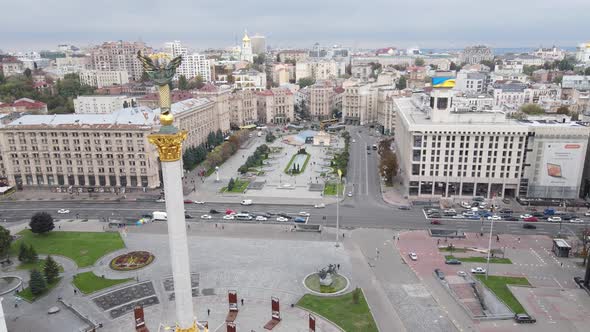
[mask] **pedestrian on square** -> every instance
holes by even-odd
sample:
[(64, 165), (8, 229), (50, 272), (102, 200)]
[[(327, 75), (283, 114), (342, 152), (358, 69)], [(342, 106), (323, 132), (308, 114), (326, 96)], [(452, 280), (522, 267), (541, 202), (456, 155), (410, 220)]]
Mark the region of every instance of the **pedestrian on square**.
[(224, 225), (222, 225), (222, 230), (224, 230)]
[(218, 228), (218, 224), (216, 222), (215, 227)]
[(339, 271), (340, 267), (340, 264), (337, 264), (337, 268)]
[(242, 307), (244, 304), (244, 300), (242, 297), (241, 302)]
[(74, 294), (77, 295), (77, 289), (74, 289)]
[(207, 309), (207, 315), (210, 316), (210, 309)]

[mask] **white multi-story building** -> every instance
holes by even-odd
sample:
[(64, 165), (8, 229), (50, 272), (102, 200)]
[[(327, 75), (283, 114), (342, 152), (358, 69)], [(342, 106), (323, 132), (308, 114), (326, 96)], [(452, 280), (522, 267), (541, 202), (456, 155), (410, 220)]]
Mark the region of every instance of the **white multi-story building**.
[(127, 71), (130, 79), (136, 81), (140, 80), (143, 72), (143, 67), (137, 56), (138, 51), (141, 51), (143, 55), (152, 54), (152, 49), (148, 47), (142, 42), (132, 42), (119, 41), (115, 42), (106, 42), (99, 46), (97, 46), (91, 50), (91, 56), (93, 65), (93, 69), (103, 71), (116, 71), (123, 70)]
[(241, 90), (248, 90), (261, 91), (266, 89), (266, 74), (253, 69), (241, 69), (233, 72), (234, 82), (234, 88)]
[(279, 124), (286, 124), (294, 120), (294, 98), (293, 94), (289, 89), (283, 88), (273, 88), (271, 89), (257, 92), (257, 106), (258, 114), (257, 116), (260, 121), (264, 123)]
[(304, 50), (281, 50), (277, 55), (278, 60), (282, 63), (287, 62), (293, 62), (297, 63), (298, 62), (307, 60), (309, 57), (309, 52)]
[(56, 67), (55, 71), (58, 77), (62, 77), (66, 74), (73, 73), (78, 73), (82, 71), (92, 69), (92, 59), (89, 57), (67, 57), (63, 58), (55, 58)]
[(25, 69), (24, 65), (23, 65), (22, 61), (19, 60), (13, 57), (8, 57), (0, 60), (0, 68), (4, 76), (7, 77), (22, 74)]
[(80, 96), (74, 99), (74, 103), (75, 113), (82, 114), (106, 114), (114, 112), (127, 107), (131, 107), (134, 103), (135, 99), (130, 97), (124, 96), (95, 95), (94, 95), (90, 96)]
[(526, 84), (518, 81), (507, 81), (505, 82), (497, 82), (493, 87), (493, 91), (494, 105), (498, 106), (506, 104), (519, 106), (525, 103), (525, 89), (527, 88)]
[(165, 52), (172, 57), (182, 56), (182, 60), (181, 64), (177, 69), (175, 77), (177, 80), (181, 75), (189, 80), (199, 76), (206, 82), (210, 82), (212, 78), (211, 71), (211, 60), (208, 60), (205, 55), (195, 53), (189, 54), (188, 50), (182, 45), (180, 41), (174, 41), (165, 43)]
[(154, 125), (157, 114), (146, 108), (120, 110), (109, 114), (26, 115), (0, 127), (0, 145), (8, 147), (2, 151), (7, 177), (10, 184), (22, 188), (57, 188), (61, 190), (88, 191), (119, 191), (121, 187), (128, 190), (160, 187), (159, 164), (154, 146), (148, 143), (147, 136), (156, 130)]
[(533, 52), (532, 55), (533, 55), (544, 60), (545, 61), (560, 61), (564, 59), (566, 55), (566, 53), (564, 50), (560, 49), (555, 46), (551, 47), (553, 48), (543, 48), (541, 47)]
[(488, 73), (478, 72), (458, 71), (456, 79), (456, 84), (454, 89), (459, 91), (466, 92), (476, 92), (480, 93), (486, 91), (489, 80)]
[(364, 125), (378, 122), (379, 116), (380, 108), (388, 97), (393, 95), (395, 90), (395, 86), (386, 84), (385, 85), (377, 84), (367, 84), (357, 83), (343, 85), (344, 91), (342, 95), (342, 119), (346, 124)]
[(574, 89), (582, 91), (586, 91), (590, 90), (590, 76), (576, 75), (567, 75), (562, 77), (562, 88), (566, 89)]
[(473, 112), (477, 111), (492, 110), (494, 106), (494, 98), (490, 95), (484, 93), (468, 92), (466, 93), (457, 93), (453, 98), (453, 105), (457, 111), (469, 111)]
[(289, 83), (295, 80), (295, 66), (290, 63), (274, 63), (271, 68), (271, 72), (273, 83), (278, 86)]
[(81, 84), (83, 84), (99, 88), (115, 85), (121, 85), (129, 83), (129, 80), (127, 71), (106, 71), (88, 70), (84, 70), (79, 73), (80, 80)]
[(554, 198), (575, 198), (579, 195), (584, 159), (590, 132), (588, 127), (573, 122), (567, 123), (508, 120), (503, 112), (497, 111), (473, 112), (458, 112), (454, 109), (453, 92), (447, 89), (439, 91), (435, 89), (429, 98), (425, 95), (416, 95), (411, 98), (394, 98), (394, 106), (398, 114), (395, 135), (400, 164), (400, 174), (403, 179), (405, 194), (411, 197), (466, 197), (481, 196), (489, 198), (511, 196)]
[(336, 95), (334, 82), (326, 80), (317, 82), (313, 85), (308, 87), (309, 91), (309, 102), (308, 104), (311, 117), (314, 121), (332, 119), (332, 111), (335, 106), (335, 95)]
[(307, 61), (301, 61), (296, 63), (296, 79), (299, 80), (302, 78), (312, 78), (316, 80), (321, 80), (334, 79), (339, 77), (345, 74), (345, 70), (346, 62), (332, 59), (327, 60), (323, 59), (312, 60), (308, 59)]
[(585, 64), (586, 65), (590, 65), (590, 42), (588, 43), (583, 43), (579, 45), (578, 45), (576, 53), (576, 60)]
[(370, 64), (366, 64), (360, 63), (361, 64), (356, 64), (351, 67), (352, 75), (353, 78), (355, 78), (359, 79), (363, 81), (368, 81), (371, 76), (373, 73), (372, 67)]

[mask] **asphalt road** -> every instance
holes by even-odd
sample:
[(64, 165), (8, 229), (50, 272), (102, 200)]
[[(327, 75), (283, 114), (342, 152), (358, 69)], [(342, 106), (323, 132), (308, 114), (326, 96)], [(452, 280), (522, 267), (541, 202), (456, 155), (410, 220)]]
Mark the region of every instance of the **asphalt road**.
[[(454, 230), (469, 232), (489, 232), (491, 221), (458, 220), (454, 219), (442, 220), (442, 225), (431, 225), (424, 215), (420, 207), (414, 207), (410, 210), (400, 210), (385, 203), (381, 197), (379, 177), (377, 172), (378, 160), (377, 152), (371, 149), (371, 154), (367, 154), (366, 146), (377, 143), (378, 138), (368, 134), (372, 129), (361, 127), (352, 127), (351, 132), (351, 152), (349, 169), (346, 179), (346, 192), (352, 192), (352, 197), (344, 197), (340, 205), (340, 227), (347, 228), (369, 227), (374, 228), (405, 229), (425, 229), (432, 228)], [(51, 213), (56, 219), (71, 219), (75, 218), (98, 219), (110, 218), (114, 219), (137, 218), (144, 214), (150, 214), (154, 211), (165, 211), (165, 203), (147, 202), (121, 202), (99, 201), (95, 202), (57, 201), (13, 201), (11, 202), (0, 202), (0, 222), (22, 222), (28, 220), (36, 212), (45, 211)], [(258, 204), (250, 206), (240, 206), (237, 198), (235, 204), (223, 203), (185, 204), (186, 212), (193, 216), (188, 222), (200, 222), (200, 215), (209, 213), (210, 208), (224, 213), (226, 209), (255, 213), (270, 212), (274, 213), (283, 212), (294, 215), (302, 211), (312, 213), (308, 223), (330, 226), (336, 226), (336, 205), (332, 204), (322, 209), (316, 209), (309, 205), (292, 205)], [(554, 235), (560, 232), (571, 234), (588, 225), (563, 223), (562, 225), (544, 222), (536, 222), (536, 230), (522, 229), (522, 222), (496, 221), (494, 225), (494, 233), (503, 234), (537, 234)], [(209, 222), (221, 222), (222, 213), (214, 216)], [(58, 214), (57, 209), (70, 209), (70, 214)]]

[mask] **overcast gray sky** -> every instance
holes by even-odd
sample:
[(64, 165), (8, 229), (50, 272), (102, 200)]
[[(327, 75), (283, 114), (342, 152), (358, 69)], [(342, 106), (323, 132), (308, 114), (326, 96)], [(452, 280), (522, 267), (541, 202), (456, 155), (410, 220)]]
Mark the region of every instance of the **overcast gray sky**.
[(426, 0), (416, 1), (384, 0), (305, 0), (287, 1), (265, 0), (158, 0), (2, 0), (0, 22), (0, 50), (20, 50), (44, 48), (54, 48), (59, 43), (71, 43), (82, 46), (109, 40), (142, 40), (155, 47), (159, 47), (167, 40), (180, 40), (192, 48), (225, 47), (233, 44), (236, 37), (240, 38), (245, 28), (251, 33), (260, 33), (267, 36), (269, 45), (285, 47), (307, 47), (317, 41), (327, 45), (335, 43), (353, 47), (383, 47), (387, 46), (433, 48), (461, 47), (472, 44), (481, 43), (496, 47), (506, 47), (550, 45), (571, 46), (590, 40), (590, 0), (496, 0), (492, 1), (470, 0)]

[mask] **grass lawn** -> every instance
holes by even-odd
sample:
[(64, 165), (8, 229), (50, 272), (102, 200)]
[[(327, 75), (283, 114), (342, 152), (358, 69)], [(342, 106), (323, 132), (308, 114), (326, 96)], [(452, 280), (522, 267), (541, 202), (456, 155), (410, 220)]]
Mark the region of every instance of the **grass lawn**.
[(250, 182), (251, 181), (245, 180), (235, 180), (235, 182), (234, 186), (232, 190), (227, 190), (227, 187), (223, 187), (221, 190), (222, 194), (224, 192), (243, 193), (247, 188)]
[(377, 332), (378, 330), (362, 292), (358, 304), (353, 304), (353, 299), (352, 292), (340, 296), (330, 297), (318, 296), (307, 294), (302, 297), (297, 304), (302, 307), (319, 314), (333, 322), (348, 332), (354, 332), (358, 331), (369, 332)]
[(522, 277), (487, 276), (489, 277), (486, 281), (485, 275), (476, 275), (476, 277), (501, 299), (510, 309), (516, 313), (527, 313), (522, 306), (514, 296), (511, 292), (506, 285), (519, 285), (530, 286), (530, 284), (526, 278)]
[(107, 288), (132, 280), (134, 278), (120, 279), (109, 279), (96, 276), (92, 271), (81, 273), (74, 276), (73, 283), (79, 290), (85, 294), (91, 293)]
[(125, 247), (119, 233), (117, 232), (100, 233), (96, 232), (52, 232), (41, 235), (35, 234), (28, 230), (24, 230), (18, 233), (23, 237), (12, 244), (11, 248), (14, 253), (18, 252), (18, 248), (22, 240), (28, 245), (32, 245), (39, 254), (61, 255), (69, 258), (75, 261), (79, 268), (93, 265), (96, 260), (108, 253)]
[[(455, 257), (452, 255), (446, 255), (445, 258), (448, 259), (457, 259), (463, 262), (487, 263), (487, 257), (476, 257), (478, 256), (470, 257)], [(507, 258), (503, 258), (491, 257), (490, 259), (490, 263), (503, 264), (512, 264), (511, 260)]]
[(337, 192), (337, 187), (338, 187), (338, 191), (341, 197), (343, 193), (343, 188), (344, 188), (343, 184), (338, 184), (338, 186), (337, 185), (336, 183), (327, 183), (325, 186), (324, 191), (324, 195), (330, 195), (335, 196)]
[[(31, 263), (22, 263), (18, 265), (17, 269), (22, 270), (30, 270), (34, 268), (42, 272), (45, 265), (45, 259), (39, 259), (35, 262)], [(59, 272), (64, 272), (63, 266), (61, 266), (58, 262), (59, 268)]]
[(34, 296), (31, 292), (31, 291), (30, 287), (25, 288), (24, 290), (18, 293), (18, 296), (30, 302), (34, 301), (38, 298), (50, 292), (61, 281), (61, 278), (57, 278), (53, 283), (48, 284), (46, 291), (41, 294), (37, 296)]
[[(292, 174), (290, 172), (292, 169), (292, 167), (291, 167), (294, 160), (298, 154), (294, 154), (287, 165), (284, 170), (284, 173), (288, 174)], [(306, 158), (303, 165), (300, 170), (299, 173), (295, 173), (292, 175), (297, 175), (303, 173), (307, 165), (311, 155), (308, 153), (306, 153)]]

